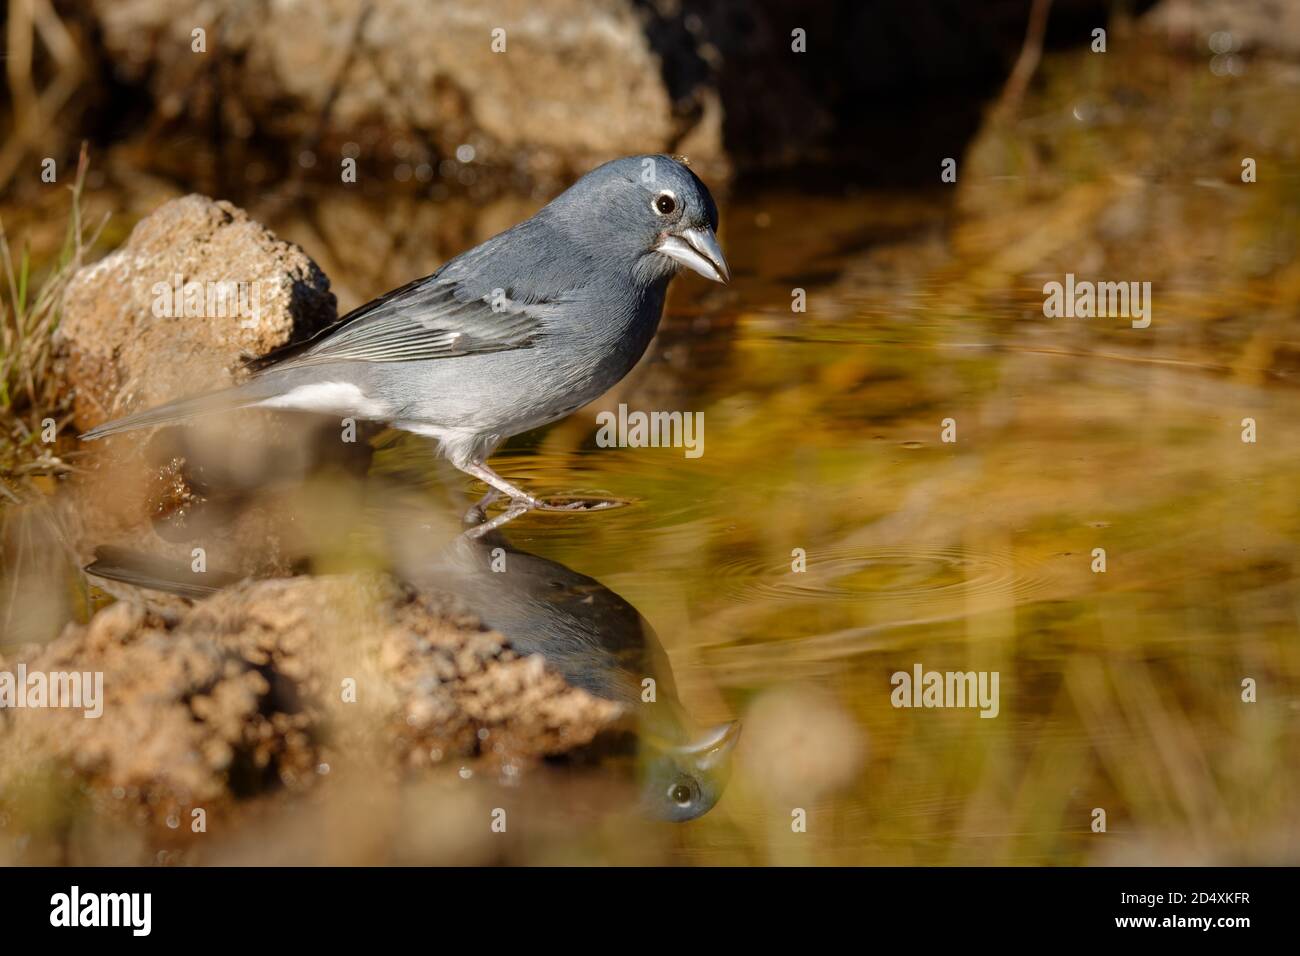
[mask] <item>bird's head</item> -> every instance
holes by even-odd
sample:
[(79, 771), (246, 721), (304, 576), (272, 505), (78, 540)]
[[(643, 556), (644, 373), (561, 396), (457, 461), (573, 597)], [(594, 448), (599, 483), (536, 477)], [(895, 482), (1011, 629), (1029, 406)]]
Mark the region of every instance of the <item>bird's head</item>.
[(717, 239), (718, 209), (707, 187), (688, 167), (667, 155), (625, 157), (605, 164), (588, 173), (552, 203), (552, 213), (598, 258), (614, 257), (631, 264), (634, 275), (646, 282), (672, 276), (684, 266), (711, 280), (727, 283), (731, 273)]
[(645, 740), (646, 748), (642, 755), (641, 801), (643, 810), (654, 817), (680, 823), (695, 819), (710, 811), (721, 796), (730, 776), (731, 754), (740, 732), (740, 723), (732, 722), (709, 729), (682, 743), (672, 743), (649, 736)]

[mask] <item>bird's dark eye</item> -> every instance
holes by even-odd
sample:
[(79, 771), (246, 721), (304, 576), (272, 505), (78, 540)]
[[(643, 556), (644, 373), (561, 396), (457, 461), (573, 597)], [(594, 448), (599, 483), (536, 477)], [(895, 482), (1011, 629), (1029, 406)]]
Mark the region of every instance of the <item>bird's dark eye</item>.
[(667, 215), (672, 213), (676, 208), (676, 202), (673, 196), (667, 193), (662, 193), (656, 197), (653, 203), (655, 210), (662, 215)]
[(693, 797), (692, 790), (687, 784), (681, 783), (673, 784), (669, 789), (669, 797), (676, 805), (683, 808), (687, 807), (691, 804)]

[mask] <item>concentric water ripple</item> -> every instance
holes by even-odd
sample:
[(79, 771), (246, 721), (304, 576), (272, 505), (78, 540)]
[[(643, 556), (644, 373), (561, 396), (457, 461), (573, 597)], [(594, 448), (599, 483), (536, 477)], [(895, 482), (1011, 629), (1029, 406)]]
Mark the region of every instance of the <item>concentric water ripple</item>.
[(737, 603), (797, 599), (824, 601), (870, 601), (920, 609), (959, 602), (970, 605), (1020, 603), (1042, 595), (1055, 579), (1049, 566), (1004, 551), (976, 552), (953, 547), (898, 547), (878, 548), (842, 548), (807, 552), (806, 571), (794, 573), (788, 560), (780, 563), (748, 556), (723, 562), (716, 570), (716, 583), (720, 594)]

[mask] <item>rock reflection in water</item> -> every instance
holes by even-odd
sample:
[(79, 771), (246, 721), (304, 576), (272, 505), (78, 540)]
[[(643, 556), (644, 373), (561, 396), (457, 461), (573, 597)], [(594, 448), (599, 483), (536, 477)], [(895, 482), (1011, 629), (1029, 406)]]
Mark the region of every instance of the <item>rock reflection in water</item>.
[[(637, 744), (638, 809), (652, 817), (674, 821), (694, 820), (712, 809), (721, 796), (730, 774), (731, 753), (740, 733), (739, 722), (701, 728), (684, 709), (678, 699), (670, 665), (653, 629), (633, 606), (598, 581), (557, 562), (515, 549), (499, 532), (479, 537), (460, 535), (430, 558), (412, 560), (400, 576), (422, 593), (447, 594), (464, 603), (485, 626), (500, 633), (519, 655), (539, 655), (572, 686), (621, 707), (625, 718), (610, 729), (628, 730)], [(199, 600), (237, 582), (239, 575), (212, 568), (198, 575), (185, 563), (120, 547), (101, 547), (86, 572), (99, 582), (141, 589)]]

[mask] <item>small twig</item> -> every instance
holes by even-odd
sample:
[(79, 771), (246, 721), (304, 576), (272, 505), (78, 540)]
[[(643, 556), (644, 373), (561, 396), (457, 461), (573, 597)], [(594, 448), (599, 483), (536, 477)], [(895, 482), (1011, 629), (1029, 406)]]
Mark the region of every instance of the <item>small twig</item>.
[(1052, 0), (1033, 0), (1030, 12), (1026, 34), (1022, 48), (1005, 86), (997, 108), (1008, 116), (1015, 113), (1040, 62), (1048, 19)]

